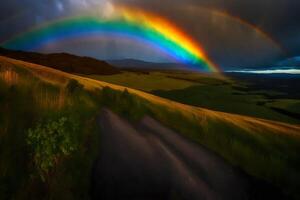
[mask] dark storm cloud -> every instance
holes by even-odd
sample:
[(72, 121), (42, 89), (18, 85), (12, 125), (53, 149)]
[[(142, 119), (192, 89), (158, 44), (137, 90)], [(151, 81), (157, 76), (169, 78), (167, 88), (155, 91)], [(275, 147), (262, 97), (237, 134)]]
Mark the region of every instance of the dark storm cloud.
[(56, 7), (55, 1), (51, 0), (38, 1), (30, 0), (5, 0), (1, 2), (0, 22), (1, 26), (0, 35), (1, 33), (1, 39), (10, 37), (12, 35), (25, 30), (32, 26), (42, 23), (45, 21), (50, 20), (58, 16), (59, 13)]
[[(1, 25), (0, 36), (0, 41), (8, 38), (17, 33), (35, 25), (60, 17), (71, 15), (80, 10), (87, 10), (95, 7), (104, 8), (105, 3), (109, 2), (130, 5), (157, 13), (166, 17), (185, 30), (192, 36), (201, 42), (212, 58), (222, 65), (257, 64), (267, 61), (273, 61), (277, 59), (281, 56), (290, 56), (300, 54), (300, 0), (162, 0), (54, 0), (1, 0), (0, 25)], [(254, 25), (258, 27), (281, 45), (286, 52), (284, 53), (278, 52), (274, 43), (266, 38), (264, 34), (255, 30), (249, 24)], [(215, 10), (226, 13), (232, 16), (227, 16), (212, 12)], [(109, 42), (107, 48), (112, 44), (112, 48), (116, 48), (113, 42)], [(233, 17), (241, 18), (241, 21), (237, 20)], [(248, 25), (242, 22), (242, 20), (248, 22)], [(96, 46), (92, 48), (96, 50)]]
[[(215, 9), (227, 12), (232, 15), (240, 18), (260, 28), (264, 31), (280, 41), (286, 38), (280, 38), (285, 36), (290, 33), (300, 33), (300, 0), (183, 0), (172, 0), (156, 1), (150, 0), (146, 1), (136, 0), (119, 0), (120, 3), (125, 2), (129, 4), (139, 6), (146, 9), (150, 9), (158, 11), (163, 11), (171, 16), (174, 15), (178, 15), (178, 13), (174, 13), (173, 11), (186, 6), (195, 6), (204, 7), (210, 9)], [(184, 18), (185, 15), (179, 15)]]

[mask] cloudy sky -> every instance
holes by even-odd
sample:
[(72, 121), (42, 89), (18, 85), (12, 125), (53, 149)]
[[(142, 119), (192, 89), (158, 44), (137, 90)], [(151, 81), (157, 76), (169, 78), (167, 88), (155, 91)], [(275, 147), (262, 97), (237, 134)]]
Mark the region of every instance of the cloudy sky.
[[(0, 25), (0, 42), (10, 38), (14, 35), (49, 21), (97, 9), (100, 14), (105, 15), (116, 5), (121, 4), (156, 13), (171, 21), (187, 33), (202, 45), (211, 59), (221, 66), (256, 66), (274, 62), (291, 56), (300, 55), (300, 0), (294, 0), (44, 0), (1, 0)], [(149, 47), (130, 40), (107, 37), (105, 38), (86, 38), (60, 42), (42, 47), (38, 51), (49, 52), (66, 51), (72, 53), (91, 56), (102, 59), (114, 59), (133, 58), (161, 62), (168, 61), (166, 56)]]

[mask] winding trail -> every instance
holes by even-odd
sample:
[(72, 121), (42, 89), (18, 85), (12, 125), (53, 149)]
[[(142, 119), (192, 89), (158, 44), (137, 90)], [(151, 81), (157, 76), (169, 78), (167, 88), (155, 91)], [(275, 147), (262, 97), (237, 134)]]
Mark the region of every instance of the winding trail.
[(239, 200), (246, 199), (264, 199), (257, 196), (253, 197), (253, 182), (243, 173), (229, 165), (222, 159), (208, 150), (187, 140), (171, 130), (161, 125), (160, 123), (149, 117), (145, 117), (135, 126), (108, 110), (104, 109), (99, 117), (99, 121), (101, 128), (101, 142), (99, 159), (95, 162), (92, 178), (92, 197), (95, 199), (107, 199), (111, 200), (115, 199), (152, 200), (182, 199), (186, 200), (217, 199)]

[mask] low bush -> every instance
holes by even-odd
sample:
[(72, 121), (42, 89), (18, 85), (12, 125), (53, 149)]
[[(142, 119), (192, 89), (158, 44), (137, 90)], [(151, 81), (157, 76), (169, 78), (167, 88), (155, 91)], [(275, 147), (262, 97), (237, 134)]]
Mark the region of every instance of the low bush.
[(130, 92), (126, 89), (123, 91), (117, 91), (112, 89), (108, 87), (104, 87), (101, 93), (100, 100), (104, 106), (108, 107), (114, 111), (122, 115), (128, 119), (131, 120), (137, 120), (144, 116), (149, 111), (148, 109), (148, 105), (147, 101), (133, 94), (129, 93)]
[(47, 178), (55, 168), (59, 161), (76, 150), (78, 145), (78, 141), (74, 137), (75, 133), (78, 128), (77, 122), (72, 121), (65, 117), (61, 117), (60, 119), (56, 120), (51, 120), (45, 123), (40, 123), (34, 128), (28, 130), (27, 144), (31, 146), (34, 165), (40, 178), (45, 182)]
[(83, 85), (78, 82), (77, 80), (71, 79), (70, 79), (67, 84), (66, 87), (67, 93), (68, 91), (71, 95), (72, 94), (77, 91), (81, 91), (83, 89)]

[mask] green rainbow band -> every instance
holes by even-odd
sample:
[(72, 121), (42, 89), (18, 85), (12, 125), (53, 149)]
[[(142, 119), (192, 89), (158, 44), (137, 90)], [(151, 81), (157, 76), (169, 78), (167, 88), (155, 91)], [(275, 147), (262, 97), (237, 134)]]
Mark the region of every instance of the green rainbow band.
[(71, 37), (77, 37), (106, 34), (106, 35), (113, 34), (120, 34), (128, 37), (137, 38), (147, 41), (157, 46), (161, 49), (166, 52), (177, 60), (184, 63), (195, 66), (200, 66), (205, 71), (215, 71), (211, 65), (203, 58), (198, 57), (183, 47), (180, 43), (170, 40), (167, 36), (152, 28), (135, 23), (131, 23), (123, 19), (103, 20), (93, 17), (80, 17), (68, 19), (51, 23), (46, 26), (43, 26), (17, 36), (3, 43), (2, 46), (6, 48), (21, 50), (31, 50), (49, 42), (54, 42), (58, 40), (67, 39)]

